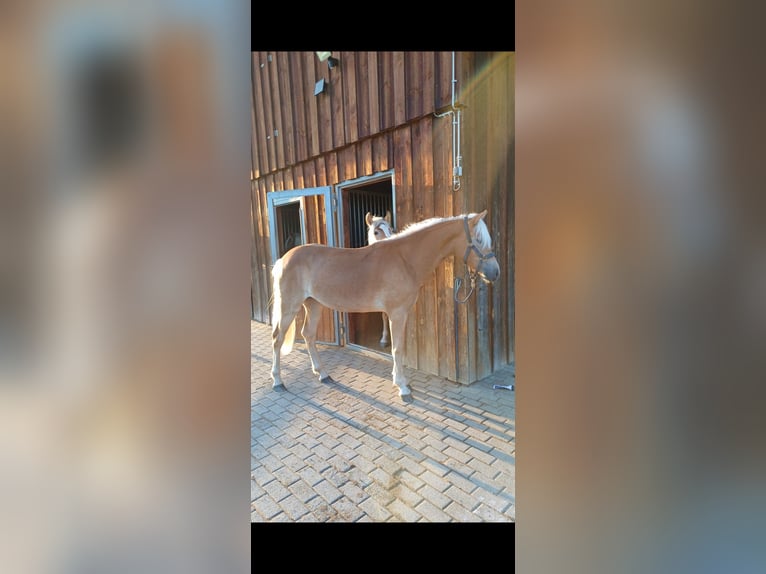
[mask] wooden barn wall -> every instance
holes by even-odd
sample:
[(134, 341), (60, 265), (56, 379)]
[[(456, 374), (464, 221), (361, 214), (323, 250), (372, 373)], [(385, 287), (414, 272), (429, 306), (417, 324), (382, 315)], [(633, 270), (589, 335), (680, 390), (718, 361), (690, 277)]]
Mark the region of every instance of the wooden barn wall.
[(468, 348), (461, 347), (467, 354), (470, 380), (475, 380), (514, 360), (514, 102), (514, 84), (515, 58), (513, 53), (491, 53), (473, 52), (464, 53), (459, 81), (461, 102), (467, 106), (463, 114), (462, 131), (463, 179), (462, 210), (469, 211), (489, 210), (486, 220), (493, 238), (493, 243), (501, 268), (501, 278), (493, 285), (478, 284), (478, 289), (467, 305), (466, 314), (460, 318), (467, 321)]
[[(335, 52), (341, 63), (331, 70), (311, 52), (253, 52), (252, 179), (253, 256), (252, 317), (269, 323), (271, 290), (266, 192), (334, 185), (357, 178), (393, 169), (396, 198), (396, 216), (399, 227), (433, 216), (445, 216), (486, 209), (502, 278), (492, 286), (481, 285), (465, 305), (454, 306), (453, 279), (464, 272), (462, 260), (446, 260), (423, 287), (408, 322), (405, 362), (409, 367), (464, 382), (474, 382), (513, 360), (513, 127), (514, 53), (457, 53), (457, 99), (468, 107), (462, 113), (461, 139), (463, 174), (459, 191), (452, 190), (452, 116), (437, 118), (433, 112), (444, 111), (451, 103), (451, 52)], [(327, 92), (314, 97), (314, 82), (323, 76), (328, 80)], [(309, 227), (325, 229), (322, 220)], [(458, 356), (454, 357), (456, 331)], [(319, 210), (307, 208), (317, 217)]]

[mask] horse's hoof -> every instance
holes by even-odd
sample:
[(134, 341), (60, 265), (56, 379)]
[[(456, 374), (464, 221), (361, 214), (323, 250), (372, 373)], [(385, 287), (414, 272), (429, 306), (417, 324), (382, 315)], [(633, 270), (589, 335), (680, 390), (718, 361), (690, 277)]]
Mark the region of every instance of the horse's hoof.
[(287, 389), (286, 388), (283, 383), (279, 385), (275, 385), (272, 387), (274, 391), (281, 392), (283, 392)]
[(414, 399), (413, 398), (411, 393), (407, 393), (409, 394), (401, 395), (400, 396), (401, 400), (405, 403), (412, 403)]
[(328, 376), (321, 379), (320, 378), (320, 383), (325, 384), (333, 384), (337, 382), (331, 377), (328, 374)]

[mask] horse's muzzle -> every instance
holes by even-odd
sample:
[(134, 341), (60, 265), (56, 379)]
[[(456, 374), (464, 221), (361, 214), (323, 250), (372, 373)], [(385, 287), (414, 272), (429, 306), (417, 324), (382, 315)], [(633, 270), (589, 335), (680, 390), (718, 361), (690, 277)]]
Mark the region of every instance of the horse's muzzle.
[(482, 279), (487, 283), (491, 283), (497, 280), (500, 273), (499, 266), (496, 260), (493, 260), (490, 262), (481, 261), (478, 267), (477, 272)]

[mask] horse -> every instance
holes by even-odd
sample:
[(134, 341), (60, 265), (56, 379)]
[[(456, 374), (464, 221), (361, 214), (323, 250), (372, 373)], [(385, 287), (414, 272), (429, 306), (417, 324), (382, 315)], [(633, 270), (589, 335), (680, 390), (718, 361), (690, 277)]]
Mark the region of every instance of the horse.
[(472, 279), (478, 276), (487, 283), (493, 283), (500, 275), (499, 265), (492, 249), (491, 237), (484, 221), (487, 211), (429, 219), (411, 225), (389, 238), (360, 248), (342, 248), (316, 244), (307, 244), (295, 247), (278, 260), (272, 269), (273, 285), (272, 337), (273, 359), (271, 374), (273, 390), (285, 391), (280, 369), (280, 357), (292, 351), (295, 335), (295, 318), (302, 305), (306, 312), (301, 332), (306, 344), (313, 372), (322, 384), (336, 383), (321, 364), (316, 346), (316, 334), (322, 306), (344, 312), (385, 312), (389, 318), (392, 343), (393, 382), (402, 401), (411, 402), (412, 398), (403, 367), (403, 349), (408, 315), (418, 298), (420, 286), (430, 279), (435, 268), (448, 256), (461, 257)]
[[(391, 237), (393, 233), (391, 218), (391, 212), (387, 211), (385, 217), (373, 216), (371, 212), (368, 212), (365, 217), (365, 221), (368, 227), (368, 244), (372, 244), (378, 241)], [(389, 342), (389, 320), (385, 313), (381, 313), (383, 325), (382, 334), (379, 344), (383, 347), (387, 346)]]

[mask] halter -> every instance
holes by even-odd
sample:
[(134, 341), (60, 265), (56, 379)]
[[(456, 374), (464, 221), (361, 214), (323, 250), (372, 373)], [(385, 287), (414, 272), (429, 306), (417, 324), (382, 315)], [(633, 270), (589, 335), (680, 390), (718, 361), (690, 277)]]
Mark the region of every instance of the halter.
[[(463, 258), (465, 266), (465, 279), (470, 280), (471, 287), (466, 296), (462, 300), (458, 296), (459, 291), (463, 282), (463, 278), (459, 277), (455, 277), (454, 294), (454, 300), (459, 303), (465, 303), (470, 297), (475, 289), (476, 277), (481, 270), (486, 260), (496, 257), (493, 252), (483, 253), (477, 248), (473, 241), (468, 223), (468, 216), (463, 217), (464, 228), (467, 240), (467, 246)], [(471, 271), (467, 263), (468, 258), (471, 251), (475, 252), (479, 259), (476, 271)]]

